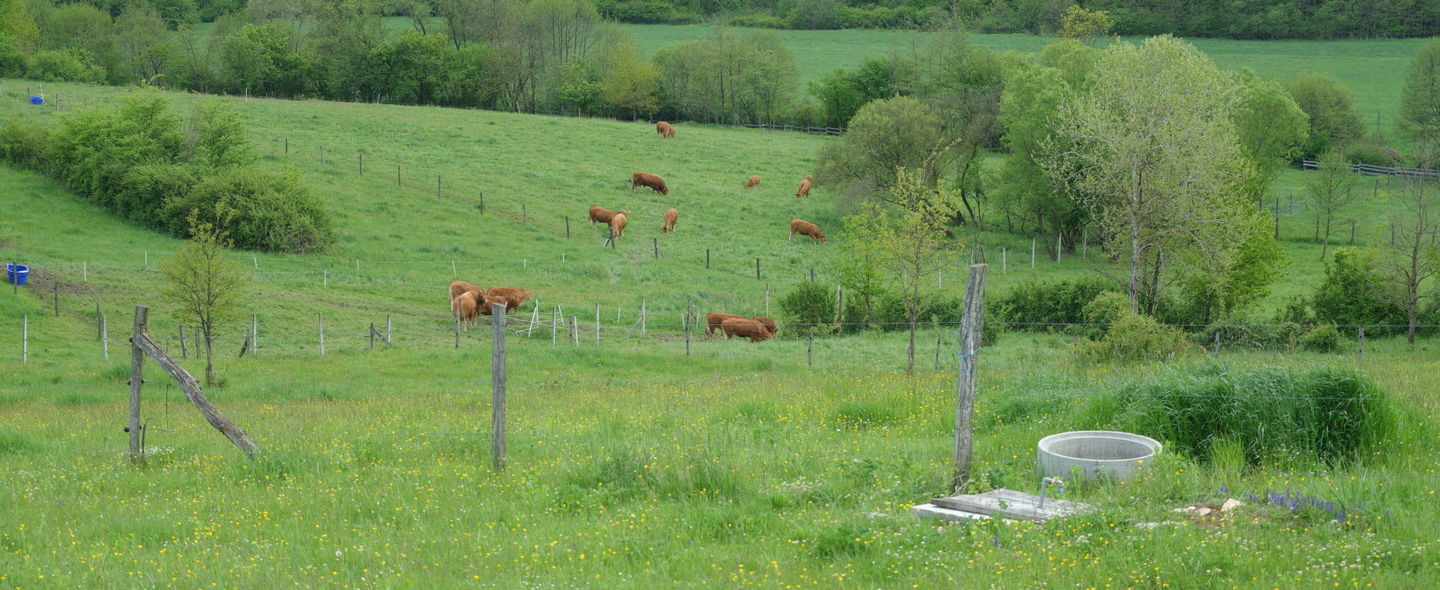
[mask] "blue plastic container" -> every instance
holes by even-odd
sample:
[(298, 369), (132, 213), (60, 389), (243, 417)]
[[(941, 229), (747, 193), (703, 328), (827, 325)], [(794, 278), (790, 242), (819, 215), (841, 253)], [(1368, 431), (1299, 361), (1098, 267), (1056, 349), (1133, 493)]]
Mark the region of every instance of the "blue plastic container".
[(26, 285), (30, 271), (27, 265), (7, 264), (6, 269), (7, 281), (12, 284), (22, 286)]
[(30, 101), (32, 105), (42, 105), (45, 99), (41, 96), (30, 96)]

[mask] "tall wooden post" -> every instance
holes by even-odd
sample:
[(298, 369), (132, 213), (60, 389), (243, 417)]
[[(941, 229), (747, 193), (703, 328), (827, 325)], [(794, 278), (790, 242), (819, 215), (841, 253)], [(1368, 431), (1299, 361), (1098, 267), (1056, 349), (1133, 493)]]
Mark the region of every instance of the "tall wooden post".
[(319, 344), (319, 353), (322, 357), (325, 353), (324, 328), (323, 318), (323, 314), (317, 314), (319, 338), (318, 340)]
[(392, 327), (391, 314), (387, 314), (384, 340), (387, 345), (393, 345), (392, 336)]
[(971, 265), (968, 285), (964, 303), (957, 397), (956, 420), (953, 459), (956, 467), (951, 487), (958, 492), (970, 478), (972, 450), (972, 418), (975, 392), (976, 368), (976, 356), (979, 350), (983, 325), (983, 308), (984, 286), (987, 264)]
[(494, 329), (492, 356), (492, 462), (495, 470), (503, 470), (505, 466), (506, 445), (505, 436), (506, 412), (506, 359), (505, 355), (506, 319), (506, 304), (497, 304), (493, 306), (492, 318)]
[(129, 408), (129, 418), (126, 430), (129, 435), (129, 455), (132, 462), (139, 463), (144, 461), (144, 454), (141, 442), (140, 410), (143, 379), (143, 370), (144, 352), (138, 342), (138, 336), (145, 332), (148, 321), (148, 307), (137, 305), (131, 341), (132, 345), (132, 360), (131, 364)]

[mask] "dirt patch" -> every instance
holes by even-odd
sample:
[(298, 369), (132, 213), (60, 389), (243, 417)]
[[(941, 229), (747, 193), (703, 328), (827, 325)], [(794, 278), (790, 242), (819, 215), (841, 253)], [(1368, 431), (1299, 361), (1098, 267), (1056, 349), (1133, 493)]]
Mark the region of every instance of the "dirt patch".
[(44, 268), (37, 269), (32, 267), (31, 274), (25, 287), (41, 299), (49, 298), (51, 294), (57, 292), (63, 297), (95, 295), (102, 292), (102, 289), (94, 285), (72, 281), (60, 276), (53, 272), (46, 272)]

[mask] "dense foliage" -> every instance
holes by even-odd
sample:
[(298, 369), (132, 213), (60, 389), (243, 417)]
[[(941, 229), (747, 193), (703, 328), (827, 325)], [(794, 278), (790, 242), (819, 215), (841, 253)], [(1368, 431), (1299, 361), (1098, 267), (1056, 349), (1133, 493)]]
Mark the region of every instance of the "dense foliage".
[(189, 236), (195, 218), (231, 235), (237, 247), (266, 251), (305, 252), (322, 250), (334, 240), (330, 220), (320, 200), (293, 173), (277, 174), (252, 168), (248, 141), (236, 116), (214, 105), (199, 107), (185, 129), (162, 97), (131, 98), (118, 108), (84, 110), (67, 117), (58, 130), (14, 121), (0, 129), (0, 158), (43, 172), (61, 180), (68, 188), (132, 222), (178, 236)]

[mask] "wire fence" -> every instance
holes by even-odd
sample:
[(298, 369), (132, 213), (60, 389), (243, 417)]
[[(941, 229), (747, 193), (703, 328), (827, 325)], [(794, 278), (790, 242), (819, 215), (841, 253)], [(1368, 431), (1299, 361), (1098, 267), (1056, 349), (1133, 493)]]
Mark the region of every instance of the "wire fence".
[[(1351, 173), (1373, 176), (1385, 176), (1420, 179), (1430, 181), (1440, 180), (1440, 170), (1421, 168), (1382, 166), (1360, 163), (1351, 163)], [(1312, 160), (1300, 160), (1303, 170), (1319, 170), (1320, 162)]]

